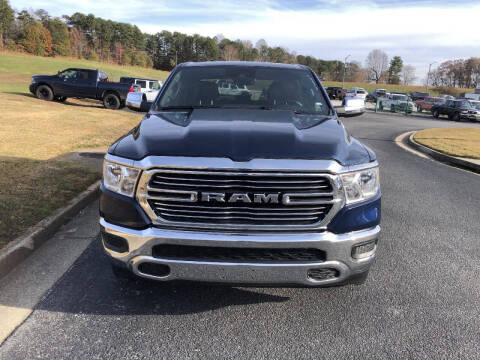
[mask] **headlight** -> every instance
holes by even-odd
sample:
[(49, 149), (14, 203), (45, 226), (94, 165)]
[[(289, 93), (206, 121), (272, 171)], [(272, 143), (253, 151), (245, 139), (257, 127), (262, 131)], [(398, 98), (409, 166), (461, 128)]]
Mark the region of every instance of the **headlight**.
[(31, 78), (31, 83), (36, 83), (36, 81), (34, 77)]
[(133, 197), (135, 189), (136, 184), (140, 170), (138, 169), (110, 162), (105, 160), (103, 168), (103, 182), (105, 187), (109, 190), (126, 196)]
[(378, 192), (380, 187), (379, 174), (379, 167), (375, 167), (369, 169), (343, 174), (341, 176), (342, 183), (345, 194), (346, 204), (356, 203), (374, 197)]

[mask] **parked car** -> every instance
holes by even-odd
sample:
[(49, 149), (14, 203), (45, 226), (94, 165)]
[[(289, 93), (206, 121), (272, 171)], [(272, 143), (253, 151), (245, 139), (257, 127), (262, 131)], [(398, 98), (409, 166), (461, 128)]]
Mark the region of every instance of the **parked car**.
[(246, 86), (247, 85), (242, 85), (236, 84), (231, 81), (219, 81), (217, 85), (218, 85), (218, 90), (220, 95), (238, 95), (244, 93), (249, 95), (250, 91)]
[(366, 101), (372, 102), (376, 102), (378, 98), (384, 98), (388, 97), (389, 94), (386, 89), (375, 89), (373, 92), (369, 93), (366, 97)]
[(432, 97), (428, 97), (422, 100), (417, 100), (416, 103), (417, 111), (419, 112), (426, 111), (430, 112), (433, 105), (434, 104), (440, 104), (445, 102), (446, 101), (442, 98)]
[(139, 86), (141, 90), (140, 91), (144, 93), (147, 93), (153, 91), (158, 91), (162, 86), (163, 82), (159, 80), (151, 79), (140, 78), (128, 77), (121, 77), (120, 80), (121, 83), (127, 83), (131, 85), (135, 85)]
[(340, 111), (336, 110), (339, 115), (341, 113), (343, 117), (357, 116), (362, 114), (366, 111), (365, 101), (364, 99), (357, 97), (345, 97), (342, 101), (342, 107), (340, 107)]
[(468, 99), (461, 99), (459, 100), (448, 100), (444, 103), (440, 104), (434, 104), (431, 109), (433, 117), (437, 118), (442, 115), (446, 115), (451, 120), (455, 121), (459, 121), (462, 119), (468, 119), (469, 110), (475, 111)]
[(57, 75), (33, 75), (29, 90), (40, 99), (50, 101), (54, 100), (64, 102), (68, 97), (83, 98), (87, 98), (101, 100), (106, 108), (111, 109), (118, 109), (124, 106), (128, 92), (134, 90), (130, 84), (110, 82), (106, 73), (102, 71), (98, 70), (74, 68), (70, 68), (57, 73)]
[(454, 100), (455, 98), (456, 97), (449, 95), (445, 94), (441, 94), (436, 97), (441, 98), (445, 100), (445, 101), (448, 100)]
[(476, 94), (478, 93), (466, 93), (465, 96), (466, 99), (480, 101), (480, 93)]
[[(364, 282), (374, 260), (380, 233), (381, 197), (378, 162), (373, 151), (348, 134), (319, 79), (311, 68), (299, 65), (247, 62), (199, 62), (182, 64), (175, 67), (148, 113), (138, 126), (113, 144), (105, 157), (101, 187), (100, 214), (102, 245), (111, 260), (113, 273), (127, 282), (133, 275), (159, 281), (184, 280), (241, 284), (325, 286)], [(261, 92), (260, 98), (243, 94), (220, 95), (218, 83), (228, 81)]]
[(357, 87), (354, 87), (354, 88), (347, 90), (345, 97), (358, 97), (364, 99), (366, 99), (367, 94), (368, 94), (365, 89)]
[(480, 101), (474, 100), (469, 100), (470, 103), (472, 108), (468, 110), (468, 113), (463, 117), (466, 119), (473, 121), (480, 121)]
[(131, 109), (143, 111), (147, 111), (152, 103), (155, 99), (158, 94), (160, 89), (163, 84), (160, 80), (143, 79), (135, 78), (121, 78), (121, 81), (132, 83), (134, 91), (129, 93), (126, 100), (126, 105)]
[(327, 92), (330, 99), (335, 100), (341, 100), (345, 97), (346, 91), (347, 90), (341, 87), (327, 87)]
[(412, 92), (410, 95), (411, 100), (415, 102), (418, 100), (422, 100), (428, 97), (430, 97), (430, 94), (427, 92)]
[(415, 105), (408, 96), (404, 93), (391, 93), (387, 98), (383, 98), (379, 100), (379, 105), (378, 103), (379, 110), (384, 111), (382, 110), (388, 109), (392, 112), (403, 112), (412, 113)]

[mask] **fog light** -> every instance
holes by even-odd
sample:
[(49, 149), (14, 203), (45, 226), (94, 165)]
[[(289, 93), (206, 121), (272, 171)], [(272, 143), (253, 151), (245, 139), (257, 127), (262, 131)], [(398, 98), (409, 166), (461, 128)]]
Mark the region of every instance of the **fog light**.
[(376, 247), (376, 240), (370, 242), (357, 245), (352, 248), (352, 257), (356, 259), (360, 259), (367, 258), (371, 256), (375, 253)]

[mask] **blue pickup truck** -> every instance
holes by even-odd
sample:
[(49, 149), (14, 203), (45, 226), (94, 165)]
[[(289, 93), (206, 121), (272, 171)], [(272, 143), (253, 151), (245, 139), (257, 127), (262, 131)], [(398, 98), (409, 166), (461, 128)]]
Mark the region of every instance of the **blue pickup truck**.
[[(364, 282), (375, 256), (380, 230), (381, 198), (378, 163), (373, 151), (349, 135), (337, 116), (352, 116), (350, 109), (333, 107), (319, 79), (311, 69), (305, 66), (267, 63), (209, 62), (181, 64), (173, 70), (150, 109), (139, 124), (112, 145), (105, 156), (100, 204), (100, 221), (103, 246), (111, 261), (113, 273), (124, 280), (137, 276), (160, 281), (183, 280), (243, 284), (326, 286)], [(218, 89), (226, 82), (235, 84), (244, 91), (226, 94)]]
[(31, 93), (40, 99), (49, 101), (53, 100), (63, 102), (69, 97), (82, 98), (87, 98), (101, 100), (106, 108), (115, 110), (125, 106), (125, 100), (129, 91), (133, 90), (130, 84), (110, 82), (108, 76), (105, 72), (99, 70), (70, 68), (59, 72), (55, 75), (39, 75), (33, 76), (29, 89)]

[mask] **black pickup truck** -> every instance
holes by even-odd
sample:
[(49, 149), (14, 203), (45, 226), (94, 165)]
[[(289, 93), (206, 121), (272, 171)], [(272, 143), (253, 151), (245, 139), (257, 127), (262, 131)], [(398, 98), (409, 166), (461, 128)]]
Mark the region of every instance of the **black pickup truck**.
[(50, 101), (54, 100), (64, 102), (68, 97), (83, 98), (87, 98), (101, 100), (106, 108), (111, 109), (118, 109), (124, 106), (126, 97), (131, 88), (130, 84), (110, 82), (106, 73), (99, 70), (72, 68), (61, 71), (56, 75), (37, 75), (32, 77), (32, 81), (29, 88), (31, 92), (40, 99)]
[[(374, 259), (380, 230), (381, 195), (378, 163), (372, 150), (349, 135), (337, 115), (351, 116), (352, 104), (337, 108), (333, 107), (317, 75), (308, 66), (247, 62), (206, 62), (181, 64), (174, 69), (141, 123), (114, 143), (105, 157), (100, 204), (100, 221), (103, 246), (112, 263), (113, 273), (123, 281), (135, 275), (160, 281), (185, 280), (231, 283), (324, 286), (363, 282)], [(227, 92), (221, 86), (230, 82), (243, 91)], [(361, 99), (353, 99), (363, 105)]]
[(447, 100), (446, 102), (438, 104), (434, 104), (431, 109), (433, 117), (437, 118), (441, 115), (447, 115), (450, 120), (457, 121), (464, 119), (468, 119), (468, 114), (469, 110), (474, 110), (471, 105), (469, 101), (464, 99), (457, 100)]

